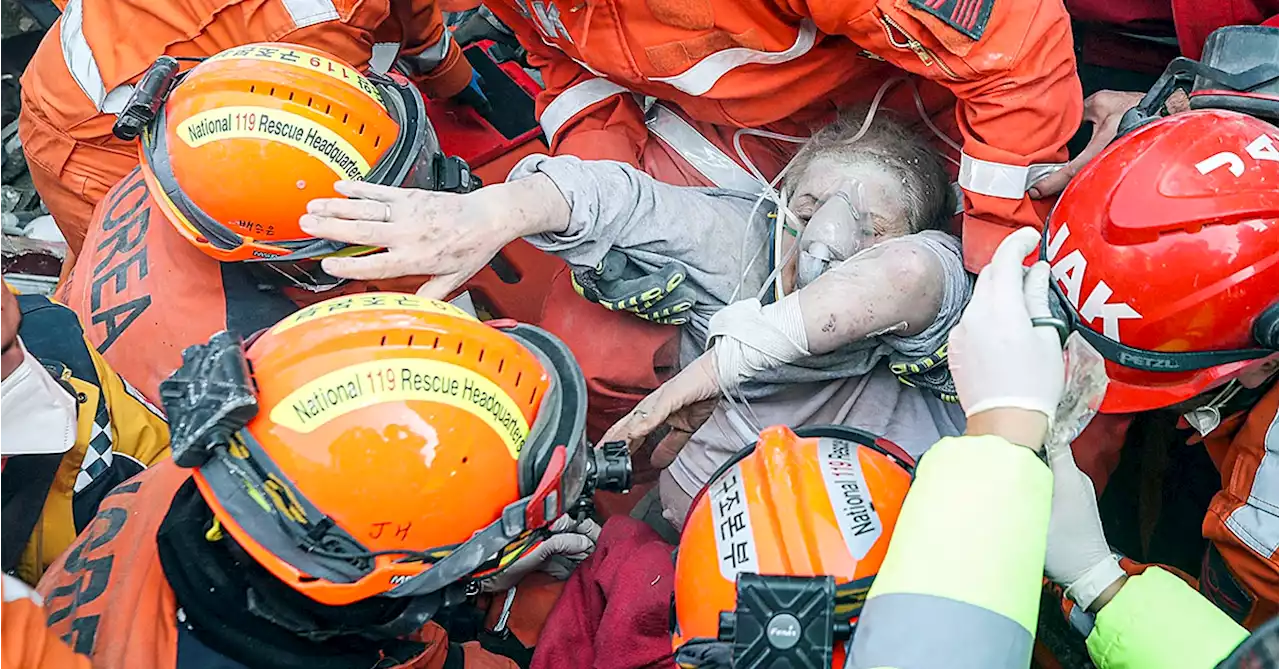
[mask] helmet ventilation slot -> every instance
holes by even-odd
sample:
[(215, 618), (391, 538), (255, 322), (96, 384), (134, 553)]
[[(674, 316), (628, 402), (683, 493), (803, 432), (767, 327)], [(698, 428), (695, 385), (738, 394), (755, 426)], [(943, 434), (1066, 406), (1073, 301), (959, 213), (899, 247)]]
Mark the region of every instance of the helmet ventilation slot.
[(253, 361), (246, 356), (244, 358), (246, 366), (248, 379), (252, 387), (255, 396), (260, 396), (261, 392), (258, 384), (256, 380), (256, 375), (254, 369)]
[[(290, 90), (282, 89), (273, 86), (266, 92), (268, 96), (301, 104), (301, 100), (294, 97), (306, 91)], [(321, 111), (314, 96), (309, 94), (305, 102), (305, 106), (316, 111)], [(323, 114), (337, 120), (333, 113), (333, 103), (326, 102), (323, 110)], [(351, 126), (350, 112), (343, 112), (340, 121), (343, 125)], [(357, 129), (357, 134), (364, 135), (367, 128), (367, 123), (361, 123)], [(381, 146), (381, 134), (374, 138), (374, 149)], [(257, 84), (250, 84), (248, 92), (257, 93)]]
[[(379, 347), (401, 347), (448, 352), (437, 360), (472, 369), (504, 389), (517, 404), (525, 406), (536, 406), (546, 388), (542, 382), (542, 375), (537, 373), (532, 377), (533, 383), (526, 383), (525, 371), (538, 371), (523, 368), (526, 363), (517, 355), (513, 360), (505, 349), (492, 350), (484, 343), (464, 336), (436, 335), (425, 338), (422, 332), (406, 333), (402, 335), (381, 335), (378, 342)], [(526, 395), (518, 391), (527, 391)]]

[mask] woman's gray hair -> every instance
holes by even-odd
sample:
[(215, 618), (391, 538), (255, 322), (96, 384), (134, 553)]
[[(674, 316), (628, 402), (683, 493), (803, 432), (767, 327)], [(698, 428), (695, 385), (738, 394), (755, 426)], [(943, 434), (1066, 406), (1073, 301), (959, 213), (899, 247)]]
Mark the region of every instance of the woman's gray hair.
[(843, 163), (854, 164), (870, 162), (893, 172), (902, 182), (909, 229), (911, 233), (932, 229), (948, 230), (954, 203), (949, 177), (943, 167), (940, 155), (923, 141), (921, 137), (896, 119), (891, 111), (879, 108), (869, 127), (861, 137), (856, 137), (866, 119), (867, 107), (858, 107), (842, 113), (838, 119), (815, 133), (799, 150), (783, 182), (783, 188), (793, 192), (796, 180), (803, 176), (811, 164), (819, 158), (829, 158)]

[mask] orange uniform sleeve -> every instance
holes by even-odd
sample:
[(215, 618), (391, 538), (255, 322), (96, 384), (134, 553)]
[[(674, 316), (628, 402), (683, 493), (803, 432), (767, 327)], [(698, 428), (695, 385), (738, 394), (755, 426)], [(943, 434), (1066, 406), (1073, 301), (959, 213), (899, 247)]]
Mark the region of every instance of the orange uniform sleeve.
[(304, 45), (327, 52), (348, 63), (360, 71), (365, 71), (369, 66), (375, 40), (372, 31), (359, 26), (337, 21), (326, 21), (294, 30), (278, 39), (282, 42)]
[(1041, 227), (1049, 203), (1032, 201), (1024, 192), (1036, 179), (1067, 159), (1066, 143), (1080, 126), (1083, 108), (1082, 92), (1076, 69), (1069, 18), (1061, 3), (982, 0), (882, 0), (855, 2), (844, 0), (777, 0), (784, 10), (810, 16), (821, 32), (846, 36), (865, 49), (904, 70), (928, 78), (950, 89), (958, 100), (956, 114), (963, 141), (959, 182), (964, 191), (964, 260), (970, 271), (982, 268), (1003, 236), (1022, 225)]
[(6, 575), (4, 579), (2, 612), (0, 616), (0, 635), (4, 639), (0, 646), (0, 665), (5, 669), (91, 669), (89, 658), (73, 653), (69, 646), (46, 627), (44, 607), (34, 598), (35, 593), (17, 579)]
[(435, 0), (409, 0), (405, 2), (392, 2), (393, 10), (397, 12), (403, 28), (403, 43), (398, 57), (408, 70), (411, 78), (426, 95), (435, 99), (444, 99), (456, 95), (466, 88), (473, 76), (473, 70), (445, 25), (440, 8)]
[(529, 64), (540, 71), (545, 89), (535, 99), (535, 111), (553, 155), (569, 154), (586, 159), (616, 160), (638, 167), (642, 151), (648, 136), (642, 110), (630, 92), (592, 73), (559, 50), (545, 44), (529, 18), (518, 11), (509, 2), (497, 2), (487, 5), (499, 19), (510, 28), (527, 51)]
[[(403, 44), (396, 56), (386, 55), (388, 64), (397, 58), (407, 67), (409, 76), (424, 94), (434, 99), (446, 99), (462, 91), (471, 81), (472, 69), (445, 27), (435, 0), (414, 0), (408, 4), (392, 3), (397, 15), (388, 20), (398, 25)], [(282, 42), (302, 44), (331, 53), (363, 72), (369, 67), (384, 31), (380, 28), (375, 32), (365, 27), (339, 21), (326, 21), (295, 30), (280, 38)], [(397, 32), (393, 27), (386, 35)]]

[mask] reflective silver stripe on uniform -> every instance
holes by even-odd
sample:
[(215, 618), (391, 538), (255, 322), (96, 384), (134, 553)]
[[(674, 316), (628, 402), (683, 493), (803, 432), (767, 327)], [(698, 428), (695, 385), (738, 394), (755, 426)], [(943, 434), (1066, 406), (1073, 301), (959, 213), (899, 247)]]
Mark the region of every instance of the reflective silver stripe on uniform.
[(1256, 472), (1246, 504), (1233, 511), (1225, 522), (1226, 527), (1239, 539), (1263, 557), (1268, 558), (1275, 553), (1280, 545), (1280, 444), (1280, 416), (1276, 416), (1270, 424), (1264, 440), (1265, 452)]
[(532, 10), (540, 25), (544, 34), (552, 38), (562, 37), (572, 44), (573, 40), (560, 18), (560, 10), (554, 3), (535, 1), (532, 5)]
[(282, 0), (283, 5), (293, 19), (296, 29), (303, 28), (326, 21), (339, 19), (340, 17), (333, 0)]
[(539, 122), (549, 143), (553, 142), (556, 135), (564, 124), (588, 108), (614, 95), (629, 93), (628, 90), (603, 78), (596, 78), (583, 81), (567, 89), (554, 98), (540, 116)]
[(165, 415), (162, 410), (149, 401), (144, 395), (121, 376), (117, 374), (118, 379), (121, 381), (124, 391), (131, 397), (142, 405), (149, 411), (160, 418), (165, 419)]
[(122, 86), (110, 92), (106, 91), (100, 70), (92, 50), (83, 33), (83, 9), (82, 0), (69, 0), (60, 19), (60, 43), (66, 66), (79, 87), (100, 112), (116, 113), (122, 110), (133, 90), (133, 86)]
[(816, 42), (817, 30), (813, 22), (807, 19), (800, 24), (795, 43), (785, 51), (777, 52), (758, 51), (742, 47), (730, 48), (708, 55), (681, 74), (668, 77), (652, 77), (650, 81), (663, 82), (689, 95), (700, 96), (706, 93), (726, 74), (733, 69), (749, 64), (777, 65), (797, 59), (809, 52)]
[(383, 42), (373, 44), (369, 60), (369, 69), (379, 74), (386, 74), (394, 66), (401, 47), (400, 43)]
[[(107, 91), (96, 58), (83, 32), (83, 0), (69, 0), (59, 20), (59, 37), (65, 65), (79, 87), (100, 112), (115, 114), (123, 109), (134, 89), (133, 85), (125, 84)], [(282, 0), (297, 29), (325, 21), (338, 19), (339, 15), (332, 0)]]
[(417, 55), (402, 55), (401, 60), (414, 75), (425, 75), (430, 73), (438, 67), (447, 57), (452, 43), (451, 33), (447, 28), (440, 39), (435, 43), (427, 47)]
[(896, 669), (935, 669), (939, 667), (998, 669), (1025, 669), (1030, 663), (1033, 641), (1032, 634), (1016, 621), (979, 606), (947, 598), (915, 593), (895, 593), (870, 597), (862, 611), (846, 669), (868, 669), (878, 667), (892, 667)]
[(962, 152), (958, 181), (960, 187), (969, 192), (1007, 199), (1021, 200), (1028, 189), (1040, 180), (1065, 166), (1065, 163), (1034, 164), (1027, 166), (1023, 166), (980, 160)]
[(718, 187), (755, 194), (761, 191), (761, 184), (743, 168), (711, 142), (686, 121), (661, 103), (654, 103), (646, 116), (646, 126), (651, 133), (675, 151), (702, 175)]

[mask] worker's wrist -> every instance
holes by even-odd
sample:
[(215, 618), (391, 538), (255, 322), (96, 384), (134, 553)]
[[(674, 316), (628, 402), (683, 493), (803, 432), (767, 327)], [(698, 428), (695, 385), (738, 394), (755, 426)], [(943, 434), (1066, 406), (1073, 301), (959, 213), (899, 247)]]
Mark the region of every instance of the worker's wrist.
[(1001, 407), (982, 411), (969, 417), (967, 421), (966, 434), (970, 436), (990, 435), (1000, 437), (1011, 443), (1028, 448), (1037, 453), (1041, 453), (1048, 426), (1048, 421), (1044, 414), (1038, 411), (1009, 407)]
[(1128, 580), (1128, 574), (1121, 574), (1114, 582), (1105, 588), (1091, 604), (1088, 609), (1089, 612), (1096, 614), (1104, 607), (1111, 602)]
[(500, 220), (506, 219), (515, 228), (516, 238), (539, 234), (563, 232), (568, 227), (570, 216), (569, 203), (548, 175), (537, 173), (527, 177), (493, 186), (487, 203), (494, 208), (493, 216)]

